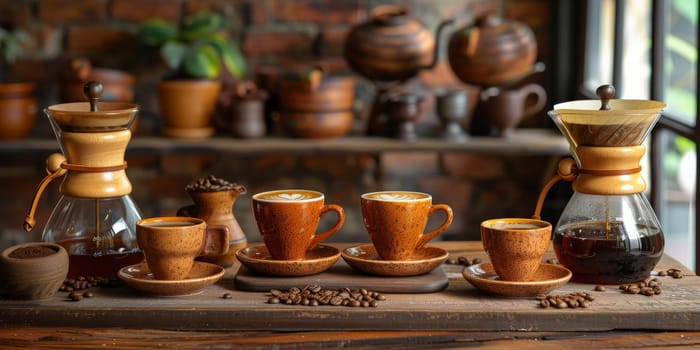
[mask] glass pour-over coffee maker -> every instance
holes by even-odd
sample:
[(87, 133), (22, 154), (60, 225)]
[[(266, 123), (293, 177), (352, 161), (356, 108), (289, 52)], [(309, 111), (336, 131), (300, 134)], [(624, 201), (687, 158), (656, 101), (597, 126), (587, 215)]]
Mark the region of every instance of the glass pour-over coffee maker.
[(62, 152), (48, 156), (46, 170), (47, 174), (38, 187), (30, 210), (25, 219), (24, 229), (29, 232), (35, 225), (34, 214), (41, 194), (51, 180), (65, 175), (59, 189), (62, 195), (52, 212), (43, 231), (42, 240), (62, 244), (69, 254), (69, 278), (92, 276), (110, 278), (115, 277), (118, 270), (122, 267), (140, 262), (144, 258), (136, 243), (135, 224), (142, 216), (129, 195), (133, 187), (126, 175), (125, 151), (131, 136), (130, 127), (138, 114), (138, 105), (116, 102), (97, 102), (102, 92), (102, 85), (91, 81), (85, 85), (85, 92), (91, 102), (68, 103), (49, 106), (45, 111), (55, 133)]
[(612, 99), (616, 90), (610, 85), (603, 85), (596, 90), (600, 100), (588, 100), (574, 101), (557, 104), (549, 114), (569, 142), (574, 159), (567, 158), (560, 161), (557, 175), (543, 188), (534, 216), (538, 216), (544, 196), (551, 186), (560, 179), (571, 181), (574, 193), (565, 208), (553, 232), (553, 248), (560, 263), (572, 271), (574, 279), (582, 282), (602, 284), (615, 284), (639, 281), (647, 278), (662, 255), (664, 242), (660, 223), (644, 194), (646, 184), (641, 174), (640, 160), (645, 153), (644, 141), (657, 121), (665, 104), (657, 101)]

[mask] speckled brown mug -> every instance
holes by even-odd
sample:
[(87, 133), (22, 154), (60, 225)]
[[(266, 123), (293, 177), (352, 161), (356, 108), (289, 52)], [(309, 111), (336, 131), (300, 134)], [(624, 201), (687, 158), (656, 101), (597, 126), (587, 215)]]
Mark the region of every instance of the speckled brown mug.
[[(258, 193), (252, 196), (253, 213), (262, 239), (273, 259), (278, 260), (299, 260), (305, 257), (307, 251), (315, 248), (323, 241), (339, 230), (345, 221), (344, 209), (337, 204), (324, 204), (324, 194), (316, 191), (300, 189), (285, 189)], [(336, 213), (338, 218), (333, 226), (320, 233), (316, 234), (320, 219), (324, 214), (331, 211)]]
[(550, 223), (542, 220), (523, 218), (503, 218), (483, 221), (480, 226), (483, 246), (491, 261), (492, 266), (501, 280), (510, 281), (531, 281), (539, 268), (542, 258), (550, 245), (552, 227)]
[[(383, 191), (379, 192), (366, 193), (361, 196), (361, 208), (364, 225), (379, 256), (385, 260), (410, 260), (416, 250), (421, 248), (428, 242), (443, 232), (451, 225), (453, 218), (452, 208), (445, 204), (432, 204), (432, 196), (426, 193), (405, 191)], [(440, 226), (429, 232), (425, 233), (426, 227), (429, 217), (439, 211), (445, 212), (445, 219)]]
[(181, 280), (186, 279), (193, 266), (195, 258), (199, 256), (213, 256), (225, 254), (228, 250), (230, 238), (230, 232), (228, 227), (224, 225), (207, 225), (203, 219), (188, 217), (154, 217), (140, 220), (136, 224), (136, 236), (138, 244), (144, 255), (149, 269), (157, 280)]

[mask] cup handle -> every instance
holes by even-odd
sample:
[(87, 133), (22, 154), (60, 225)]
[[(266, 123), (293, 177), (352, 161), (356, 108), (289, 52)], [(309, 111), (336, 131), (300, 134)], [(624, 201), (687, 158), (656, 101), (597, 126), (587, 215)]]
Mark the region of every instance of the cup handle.
[(198, 256), (216, 256), (226, 254), (229, 248), (229, 242), (231, 239), (231, 233), (229, 227), (226, 225), (207, 224), (203, 243)]
[(344, 209), (338, 205), (332, 204), (322, 206), (320, 213), (320, 216), (323, 216), (326, 212), (333, 211), (337, 213), (338, 219), (334, 226), (323, 232), (315, 235), (314, 236), (308, 249), (313, 249), (316, 247), (323, 241), (339, 230), (344, 223), (345, 219)]
[(531, 95), (536, 97), (536, 101), (525, 109), (523, 112), (523, 119), (528, 119), (544, 107), (547, 100), (547, 94), (543, 87), (537, 84), (533, 83), (527, 85), (523, 87), (521, 91), (526, 98)]
[(418, 244), (415, 249), (421, 248), (428, 242), (447, 229), (451, 224), (453, 220), (453, 212), (450, 206), (446, 204), (435, 204), (430, 207), (428, 214), (428, 218), (429, 217), (438, 211), (442, 211), (446, 213), (446, 218), (444, 222), (438, 227), (434, 230), (430, 232), (423, 234)]

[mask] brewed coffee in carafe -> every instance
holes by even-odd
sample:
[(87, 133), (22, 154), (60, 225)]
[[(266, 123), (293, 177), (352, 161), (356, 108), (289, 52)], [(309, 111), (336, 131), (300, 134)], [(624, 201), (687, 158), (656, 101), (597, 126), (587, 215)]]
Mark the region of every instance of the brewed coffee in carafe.
[[(559, 162), (558, 177), (572, 182), (574, 193), (565, 208), (553, 232), (553, 248), (560, 263), (572, 271), (574, 280), (588, 283), (615, 284), (639, 281), (647, 278), (663, 254), (664, 240), (660, 223), (644, 194), (646, 184), (642, 176), (640, 162), (645, 152), (644, 141), (657, 121), (665, 104), (657, 101), (612, 99), (614, 92), (613, 86), (605, 85), (597, 89), (600, 100), (587, 100), (567, 102), (555, 105), (549, 114), (570, 144), (574, 159), (568, 158)], [(543, 192), (552, 185), (552, 180)]]
[(40, 195), (51, 180), (64, 176), (59, 190), (61, 195), (43, 230), (42, 240), (62, 244), (69, 254), (69, 279), (82, 276), (113, 278), (121, 267), (137, 263), (144, 259), (136, 243), (135, 224), (142, 216), (130, 196), (132, 186), (126, 175), (125, 151), (131, 136), (130, 128), (138, 114), (138, 106), (130, 103), (112, 102), (98, 102), (102, 89), (101, 83), (91, 82), (85, 85), (85, 90), (90, 102), (67, 103), (49, 106), (45, 111), (55, 133), (62, 153), (56, 153), (48, 156), (46, 169), (47, 175), (40, 184), (24, 224), (25, 230), (30, 231), (35, 225), (34, 215)]

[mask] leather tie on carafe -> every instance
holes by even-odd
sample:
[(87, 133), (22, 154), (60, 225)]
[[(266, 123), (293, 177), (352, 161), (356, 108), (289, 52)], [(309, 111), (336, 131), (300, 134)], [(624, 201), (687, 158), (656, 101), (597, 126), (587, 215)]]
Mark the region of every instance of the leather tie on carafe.
[[(119, 165), (98, 167), (96, 166), (86, 166), (78, 164), (72, 164), (68, 163), (66, 157), (60, 153), (51, 154), (47, 159), (45, 168), (47, 175), (41, 181), (34, 195), (30, 209), (25, 217), (23, 227), (26, 232), (30, 232), (34, 228), (36, 221), (34, 217), (41, 195), (51, 181), (65, 174), (68, 170), (78, 172), (109, 172), (127, 169), (126, 161)], [(103, 90), (102, 84), (95, 82), (89, 82), (84, 85), (84, 92), (88, 98), (90, 103), (90, 112), (98, 112), (98, 101), (102, 94)]]

